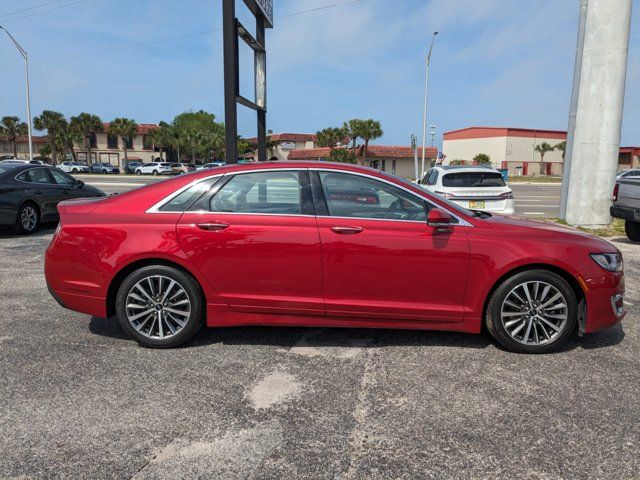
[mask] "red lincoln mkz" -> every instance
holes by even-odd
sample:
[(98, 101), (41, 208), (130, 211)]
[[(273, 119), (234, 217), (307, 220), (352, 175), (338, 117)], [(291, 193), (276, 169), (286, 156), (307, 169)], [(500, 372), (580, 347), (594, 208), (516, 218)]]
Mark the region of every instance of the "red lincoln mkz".
[(46, 254), (45, 276), (52, 295), (65, 307), (99, 317), (116, 315), (123, 329), (145, 347), (172, 347), (186, 342), (203, 326), (272, 325), (426, 329), (479, 333), (484, 325), (498, 342), (513, 351), (537, 353), (557, 348), (574, 332), (587, 333), (606, 328), (622, 320), (624, 283), (621, 254), (613, 245), (596, 237), (559, 226), (463, 209), (406, 181), (372, 169), (336, 163), (274, 162), (223, 167), (189, 174), (107, 198), (68, 201), (60, 204), (60, 223)]

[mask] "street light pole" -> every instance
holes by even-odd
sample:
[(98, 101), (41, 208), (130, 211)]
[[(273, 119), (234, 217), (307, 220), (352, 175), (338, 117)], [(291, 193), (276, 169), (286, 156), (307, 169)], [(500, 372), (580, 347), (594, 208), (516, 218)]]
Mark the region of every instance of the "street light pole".
[(22, 56), (25, 62), (26, 95), (26, 103), (27, 117), (28, 133), (29, 155), (29, 159), (33, 160), (32, 126), (32, 122), (30, 106), (30, 91), (29, 78), (28, 57), (27, 53), (14, 38), (4, 27), (0, 26), (0, 29), (5, 31)]
[(433, 34), (432, 39), (426, 60), (425, 88), (424, 100), (423, 121), (422, 148), (421, 164), (422, 170), (420, 175), (424, 174), (425, 170), (425, 150), (426, 146), (427, 124), (427, 116), (428, 94), (429, 76), (430, 64), (430, 60), (435, 39), (439, 32), (435, 31)]

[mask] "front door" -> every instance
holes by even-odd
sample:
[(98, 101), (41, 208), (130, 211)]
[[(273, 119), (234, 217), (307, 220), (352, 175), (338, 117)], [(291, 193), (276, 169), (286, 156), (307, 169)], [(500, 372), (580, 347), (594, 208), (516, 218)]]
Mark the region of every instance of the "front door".
[(325, 307), (328, 315), (333, 316), (388, 319), (425, 320), (440, 322), (457, 322), (463, 320), (464, 312), (463, 305), (469, 257), (469, 251), (466, 227), (458, 225), (446, 232), (439, 232), (426, 224), (427, 212), (431, 205), (416, 195), (389, 183), (366, 176), (328, 171), (312, 172), (315, 194), (319, 192), (324, 201), (319, 207), (318, 225), (322, 244)]
[(186, 212), (181, 218), (177, 227), (181, 245), (193, 263), (208, 280), (220, 297), (236, 310), (250, 312), (323, 315), (321, 250), (317, 225), (313, 210), (307, 171), (280, 170), (245, 173), (224, 177), (215, 194), (199, 203), (198, 212)]

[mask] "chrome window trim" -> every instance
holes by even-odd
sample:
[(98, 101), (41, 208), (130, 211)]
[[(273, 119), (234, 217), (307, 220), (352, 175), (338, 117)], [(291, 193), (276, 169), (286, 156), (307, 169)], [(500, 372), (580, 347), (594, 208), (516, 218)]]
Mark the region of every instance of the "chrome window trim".
[(44, 186), (49, 185), (54, 186), (59, 185), (56, 183), (40, 183), (22, 180), (17, 178), (19, 176), (26, 172), (40, 168), (46, 170), (46, 167), (42, 165), (39, 165), (23, 170), (15, 175), (14, 178), (16, 181), (30, 185), (35, 185)]
[[(260, 168), (245, 170), (226, 172), (198, 179), (182, 187), (178, 190), (170, 195), (164, 198), (145, 211), (145, 213), (158, 214), (182, 214), (186, 211), (168, 212), (159, 211), (159, 208), (170, 201), (185, 190), (198, 183), (216, 177), (221, 177), (227, 175), (238, 175), (248, 173), (279, 171), (299, 171), (303, 170), (314, 171), (336, 172), (360, 176), (379, 181), (400, 189), (421, 200), (429, 203), (432, 207), (441, 209), (445, 211), (450, 215), (458, 220), (458, 223), (452, 226), (474, 227), (474, 225), (464, 219), (446, 208), (434, 203), (427, 198), (422, 197), (405, 187), (384, 179), (363, 173), (346, 170), (325, 168), (321, 167), (287, 167), (285, 168)], [(270, 216), (293, 217), (310, 217), (313, 215), (297, 214), (282, 214), (239, 212), (214, 212), (206, 210), (190, 211), (189, 213), (220, 215), (255, 215)], [(388, 219), (361, 217), (347, 217), (314, 215), (315, 217), (324, 218), (333, 218), (355, 220), (370, 220), (379, 221), (402, 222), (426, 224), (426, 221), (416, 220)]]
[(209, 180), (213, 178), (220, 177), (224, 176), (224, 174), (218, 174), (216, 175), (211, 175), (206, 177), (200, 178), (189, 183), (165, 197), (153, 205), (145, 211), (145, 214), (182, 214), (186, 211), (160, 211), (159, 209), (167, 203), (186, 190), (199, 183)]
[[(421, 200), (429, 203), (434, 208), (439, 208), (445, 211), (450, 215), (458, 220), (458, 223), (451, 226), (460, 226), (473, 227), (475, 226), (458, 215), (450, 211), (446, 208), (432, 202), (430, 199), (419, 196), (414, 192), (403, 186), (382, 178), (377, 177), (363, 173), (341, 170), (337, 170), (318, 167), (309, 167), (309, 171), (318, 171), (333, 172), (337, 171), (342, 173), (356, 175), (379, 181), (400, 189)], [(426, 221), (394, 219), (377, 219), (365, 217), (336, 217), (329, 215), (327, 216), (318, 216), (325, 218), (329, 217), (336, 218), (344, 218), (368, 220), (396, 221), (420, 223), (426, 223)]]

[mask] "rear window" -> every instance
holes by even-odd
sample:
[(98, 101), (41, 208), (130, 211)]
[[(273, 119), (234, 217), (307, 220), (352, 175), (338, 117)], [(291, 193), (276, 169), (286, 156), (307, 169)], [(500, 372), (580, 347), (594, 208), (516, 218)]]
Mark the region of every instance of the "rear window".
[(442, 179), (442, 183), (444, 187), (498, 187), (506, 185), (500, 173), (496, 172), (460, 172), (445, 174)]

